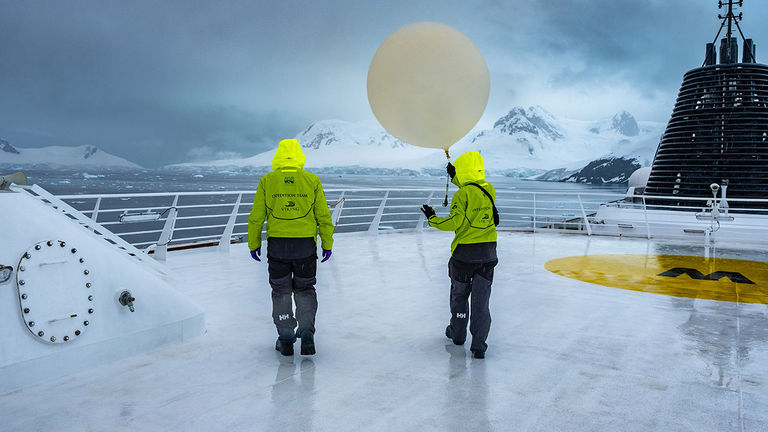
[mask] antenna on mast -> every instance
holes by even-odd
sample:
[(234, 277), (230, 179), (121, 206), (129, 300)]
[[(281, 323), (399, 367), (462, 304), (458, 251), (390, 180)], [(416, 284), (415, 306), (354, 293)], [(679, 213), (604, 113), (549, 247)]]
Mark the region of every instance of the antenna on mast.
[[(728, 28), (726, 37), (730, 40), (732, 33), (732, 24), (734, 21), (738, 27), (738, 21), (743, 18), (743, 13), (740, 12), (738, 16), (733, 15), (733, 8), (734, 4), (733, 0), (728, 0), (727, 4), (724, 0), (718, 0), (718, 8), (721, 9), (726, 5), (728, 6), (728, 13), (724, 16), (718, 13), (718, 18), (727, 21)], [(736, 5), (743, 8), (743, 0), (738, 0)]]

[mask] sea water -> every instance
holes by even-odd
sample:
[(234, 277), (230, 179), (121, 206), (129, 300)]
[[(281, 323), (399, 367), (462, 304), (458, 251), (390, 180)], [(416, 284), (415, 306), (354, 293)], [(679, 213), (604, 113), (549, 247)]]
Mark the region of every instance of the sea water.
[[(104, 194), (160, 192), (220, 191), (229, 190), (247, 191), (256, 189), (260, 175), (240, 172), (212, 172), (145, 170), (84, 171), (67, 169), (57, 170), (38, 169), (25, 171), (31, 184), (37, 184), (55, 195), (94, 194)], [(436, 176), (401, 176), (320, 174), (325, 189), (382, 188), (390, 189), (413, 188), (445, 188), (446, 177)], [(576, 183), (530, 181), (518, 178), (498, 176), (489, 176), (488, 180), (499, 190), (510, 190), (544, 192), (614, 192), (621, 193), (626, 190), (626, 185), (591, 185)]]

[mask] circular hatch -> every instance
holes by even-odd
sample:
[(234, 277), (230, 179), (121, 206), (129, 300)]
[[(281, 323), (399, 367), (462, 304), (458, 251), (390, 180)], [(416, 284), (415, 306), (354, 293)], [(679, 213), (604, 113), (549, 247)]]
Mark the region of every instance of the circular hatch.
[(94, 313), (94, 291), (91, 281), (91, 273), (84, 258), (75, 247), (67, 242), (59, 240), (47, 240), (35, 244), (22, 255), (16, 273), (16, 278), (21, 314), (27, 328), (39, 341), (56, 344), (68, 343), (80, 337), (90, 324)]

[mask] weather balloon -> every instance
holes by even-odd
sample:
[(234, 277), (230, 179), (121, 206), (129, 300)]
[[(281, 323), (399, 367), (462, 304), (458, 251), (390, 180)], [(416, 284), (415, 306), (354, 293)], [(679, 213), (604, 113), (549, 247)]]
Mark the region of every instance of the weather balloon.
[(488, 101), (489, 91), (489, 75), (486, 63), (480, 51), (469, 38), (450, 26), (431, 22), (409, 24), (392, 33), (379, 47), (370, 64), (367, 80), (368, 99), (373, 112), (380, 123), (389, 133), (406, 143), (423, 147), (444, 149), (447, 155), (448, 148), (469, 132), (481, 117)]

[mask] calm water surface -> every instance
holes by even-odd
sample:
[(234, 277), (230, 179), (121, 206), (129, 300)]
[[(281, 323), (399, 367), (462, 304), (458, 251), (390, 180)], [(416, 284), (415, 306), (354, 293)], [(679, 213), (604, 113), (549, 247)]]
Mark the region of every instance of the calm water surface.
[[(56, 195), (122, 193), (168, 192), (239, 190), (255, 190), (261, 175), (244, 173), (196, 173), (192, 171), (177, 172), (157, 171), (116, 171), (97, 173), (74, 170), (28, 170), (27, 174), (31, 184), (37, 184)], [(445, 177), (423, 176), (336, 175), (329, 174), (320, 176), (325, 189), (340, 188), (445, 188)], [(593, 191), (610, 192), (624, 192), (627, 185), (612, 185), (602, 186), (552, 182), (527, 181), (516, 178), (490, 176), (488, 180), (492, 182), (497, 189), (515, 189), (521, 191), (538, 191), (577, 192)]]

